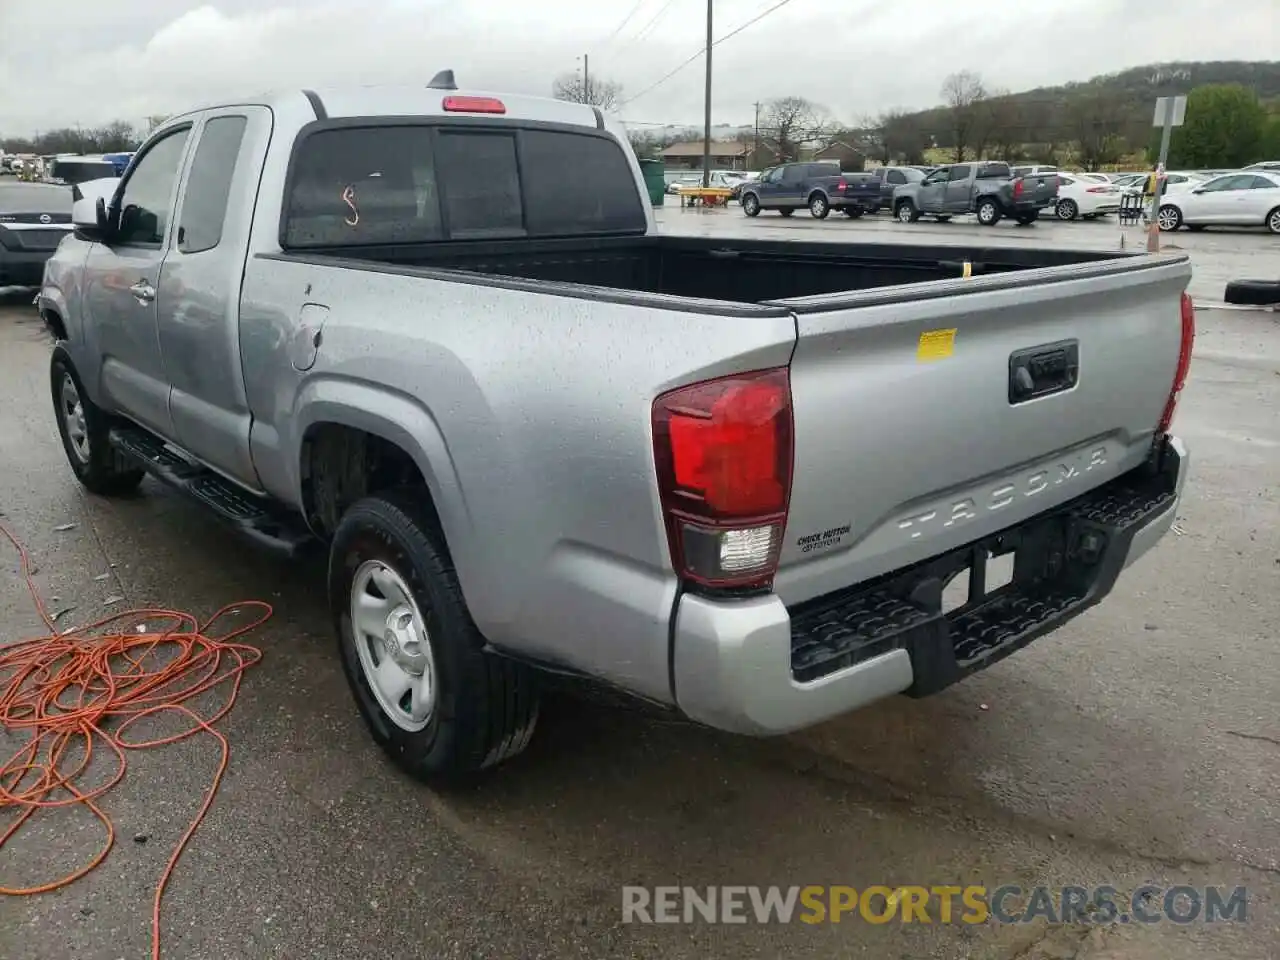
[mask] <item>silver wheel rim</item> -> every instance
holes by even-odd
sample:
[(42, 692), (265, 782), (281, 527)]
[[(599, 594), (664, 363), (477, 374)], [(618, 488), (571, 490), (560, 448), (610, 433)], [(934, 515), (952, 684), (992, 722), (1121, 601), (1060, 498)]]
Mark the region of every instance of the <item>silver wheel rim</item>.
[(750, 214), (755, 212), (757, 208), (757, 201), (754, 195), (748, 195), (743, 202), (745, 211)]
[(1158, 212), (1157, 219), (1160, 229), (1165, 230), (1171, 230), (1175, 229), (1178, 223), (1178, 216), (1173, 210), (1163, 209)]
[(1057, 214), (1059, 219), (1068, 221), (1073, 220), (1076, 214), (1073, 201), (1061, 201), (1057, 207)]
[(90, 459), (90, 445), (83, 405), (74, 382), (69, 374), (64, 374), (60, 391), (60, 411), (72, 450), (77, 460), (82, 464), (87, 464)]
[(811, 204), (811, 211), (816, 215), (820, 215), (826, 211), (826, 203), (824, 199), (820, 197), (816, 197)]
[(1280, 233), (1280, 209), (1271, 214), (1268, 221), (1268, 226), (1272, 233)]
[(902, 204), (898, 210), (898, 219), (902, 222), (909, 222), (911, 217), (911, 208), (909, 204)]
[(360, 664), (370, 688), (384, 714), (401, 729), (412, 734), (428, 726), (434, 712), (437, 687), (433, 652), (425, 622), (408, 586), (398, 573), (382, 561), (370, 560), (360, 565), (352, 582), (350, 598), (350, 615), (354, 640)]
[(991, 222), (994, 216), (994, 207), (989, 203), (982, 205), (979, 210), (979, 218), (983, 223), (987, 223)]

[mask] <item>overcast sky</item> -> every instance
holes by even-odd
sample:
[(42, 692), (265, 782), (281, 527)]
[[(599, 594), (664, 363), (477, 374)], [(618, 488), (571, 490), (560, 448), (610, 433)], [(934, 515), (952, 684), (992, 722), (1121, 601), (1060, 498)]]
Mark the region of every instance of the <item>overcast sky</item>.
[[(0, 134), (16, 135), (78, 123), (91, 125), (119, 118), (133, 122), (229, 95), (342, 83), (425, 82), (439, 67), (455, 68), (460, 85), (491, 90), (546, 94), (556, 74), (576, 69), (579, 55), (589, 53), (592, 74), (622, 82), (626, 96), (636, 95), (698, 50), (705, 27), (705, 0), (643, 0), (625, 26), (636, 0), (253, 0), (0, 0)], [(950, 3), (910, 0), (792, 0), (714, 50), (714, 121), (750, 123), (754, 101), (791, 94), (811, 98), (848, 122), (892, 106), (921, 107), (934, 104), (945, 75), (963, 68), (979, 71), (989, 86), (1016, 89), (1075, 80), (1151, 61), (1275, 58), (1280, 50), (1280, 0), (1011, 0)], [(701, 59), (618, 111), (628, 121), (701, 122), (703, 87)], [(778, 0), (714, 0), (717, 38), (771, 7)]]

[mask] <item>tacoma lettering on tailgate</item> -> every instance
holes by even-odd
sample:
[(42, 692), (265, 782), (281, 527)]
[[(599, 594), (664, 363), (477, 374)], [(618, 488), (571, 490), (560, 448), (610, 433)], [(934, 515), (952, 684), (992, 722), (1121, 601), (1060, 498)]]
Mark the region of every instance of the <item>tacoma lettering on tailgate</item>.
[(1040, 467), (1018, 478), (1002, 480), (999, 484), (975, 496), (964, 497), (911, 515), (898, 521), (897, 526), (900, 531), (907, 532), (910, 539), (918, 539), (931, 532), (962, 525), (983, 515), (999, 511), (1022, 499), (1033, 497), (1047, 490), (1077, 481), (1087, 473), (1107, 463), (1107, 448), (1100, 446)]

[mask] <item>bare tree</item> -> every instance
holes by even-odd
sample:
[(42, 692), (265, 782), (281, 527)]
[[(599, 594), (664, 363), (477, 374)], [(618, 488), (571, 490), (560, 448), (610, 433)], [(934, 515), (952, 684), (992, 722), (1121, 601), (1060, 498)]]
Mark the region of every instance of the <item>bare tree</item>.
[(1023, 158), (1025, 144), (1030, 138), (1023, 107), (1008, 91), (994, 92), (985, 103), (986, 118), (989, 125), (987, 143), (996, 157), (1007, 162), (1014, 162)]
[(930, 146), (930, 140), (921, 122), (918, 114), (911, 114), (899, 109), (893, 109), (881, 115), (877, 122), (880, 132), (881, 144), (885, 162), (899, 159), (908, 164), (920, 164), (924, 163), (926, 149)]
[(1076, 141), (1079, 161), (1085, 170), (1093, 171), (1103, 164), (1116, 162), (1122, 154), (1125, 146), (1122, 135), (1130, 119), (1123, 103), (1119, 98), (1102, 91), (1092, 91), (1072, 99), (1065, 110), (1070, 133)]
[(763, 107), (760, 123), (761, 136), (770, 136), (777, 144), (779, 162), (798, 159), (799, 146), (814, 141), (824, 136), (830, 128), (830, 119), (825, 108), (802, 97), (788, 96), (769, 101)]
[(980, 105), (986, 97), (986, 91), (981, 77), (973, 72), (966, 70), (948, 75), (940, 93), (950, 113), (956, 162), (962, 162), (966, 157), (966, 149), (972, 145), (981, 122)]
[(589, 77), (584, 81), (583, 75), (575, 73), (566, 73), (556, 78), (553, 83), (552, 92), (555, 99), (592, 105), (606, 111), (612, 110), (619, 104), (623, 90), (622, 85), (612, 80)]

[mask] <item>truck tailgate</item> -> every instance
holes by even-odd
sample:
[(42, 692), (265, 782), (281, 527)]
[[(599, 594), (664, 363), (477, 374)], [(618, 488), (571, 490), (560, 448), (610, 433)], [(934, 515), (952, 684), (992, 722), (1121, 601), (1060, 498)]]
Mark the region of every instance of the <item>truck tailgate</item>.
[(1177, 370), (1181, 340), (1180, 299), (1192, 273), (1186, 257), (1132, 258), (788, 301), (797, 316), (798, 339), (791, 366), (795, 448), (792, 496), (775, 589), (788, 606), (918, 562), (1009, 527), (1071, 499), (1144, 462)]
[(1055, 199), (1058, 193), (1058, 181), (1055, 174), (1033, 174), (1021, 178), (1023, 186), (1021, 193), (1015, 198), (1020, 202), (1034, 202), (1041, 205), (1046, 205), (1051, 201)]

